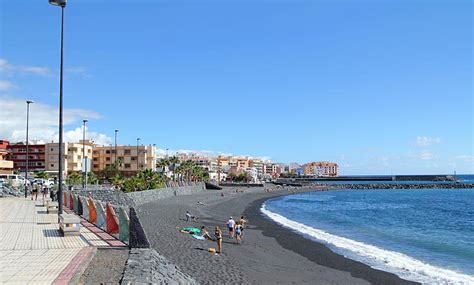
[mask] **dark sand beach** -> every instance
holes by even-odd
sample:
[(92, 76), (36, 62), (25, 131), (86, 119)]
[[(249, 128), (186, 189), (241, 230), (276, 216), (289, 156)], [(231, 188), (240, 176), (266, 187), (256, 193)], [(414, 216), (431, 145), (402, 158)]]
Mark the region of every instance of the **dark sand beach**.
[[(416, 284), (402, 279), (393, 274), (374, 269), (364, 264), (346, 258), (333, 252), (324, 245), (314, 242), (271, 221), (260, 213), (260, 206), (268, 198), (293, 193), (288, 190), (281, 189), (268, 193), (261, 188), (244, 188), (246, 193), (236, 193), (234, 188), (227, 188), (222, 191), (207, 190), (203, 194), (173, 197), (145, 204), (139, 207), (138, 211), (143, 225), (153, 248), (199, 282), (204, 284), (229, 283), (268, 284)], [(214, 226), (219, 225), (224, 232), (223, 253), (219, 255), (210, 254), (207, 249), (216, 246), (215, 242), (194, 239), (191, 235), (179, 232), (177, 228), (186, 227), (199, 227), (204, 224), (210, 233), (214, 234)], [(231, 215), (237, 220), (243, 214), (249, 223), (244, 232), (242, 244), (237, 245), (234, 240), (229, 238), (225, 224)], [(197, 222), (186, 221), (185, 214), (187, 210), (198, 217)], [(309, 189), (300, 189), (295, 192), (311, 191)], [(225, 197), (220, 197), (223, 191)]]

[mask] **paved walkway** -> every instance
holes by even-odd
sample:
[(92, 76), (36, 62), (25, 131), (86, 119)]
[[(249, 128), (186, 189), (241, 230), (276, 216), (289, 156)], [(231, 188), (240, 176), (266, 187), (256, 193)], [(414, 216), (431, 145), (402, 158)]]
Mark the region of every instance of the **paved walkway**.
[(46, 214), (46, 208), (42, 206), (42, 202), (21, 198), (1, 198), (0, 203), (0, 284), (67, 284), (79, 267), (82, 262), (92, 254), (94, 246), (111, 246), (112, 242), (107, 242), (95, 233), (97, 229), (93, 227), (81, 227), (81, 236), (61, 237), (59, 230), (57, 214)]

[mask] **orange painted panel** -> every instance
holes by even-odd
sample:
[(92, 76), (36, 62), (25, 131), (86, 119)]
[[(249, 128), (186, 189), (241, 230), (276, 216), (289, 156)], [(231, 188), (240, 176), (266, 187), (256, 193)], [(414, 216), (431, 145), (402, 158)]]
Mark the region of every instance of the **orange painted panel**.
[(106, 224), (107, 224), (106, 228), (108, 233), (111, 234), (115, 234), (119, 233), (119, 223), (114, 210), (110, 203), (107, 203), (106, 206)]
[(97, 212), (95, 204), (92, 200), (93, 199), (89, 199), (88, 205), (89, 209), (89, 222), (93, 223), (94, 225), (97, 221)]
[(70, 209), (73, 210), (74, 210), (74, 202), (72, 194), (73, 193), (69, 193)]

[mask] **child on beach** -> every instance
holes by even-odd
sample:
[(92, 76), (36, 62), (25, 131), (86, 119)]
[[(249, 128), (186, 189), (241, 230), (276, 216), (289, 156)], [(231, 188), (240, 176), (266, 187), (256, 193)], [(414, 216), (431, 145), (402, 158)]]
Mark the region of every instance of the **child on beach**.
[(230, 238), (233, 238), (234, 236), (234, 230), (236, 222), (235, 221), (231, 216), (227, 223), (226, 225), (227, 225), (229, 233)]
[(189, 221), (191, 219), (192, 221), (196, 221), (197, 218), (193, 215), (190, 214), (189, 211), (186, 211), (186, 221)]
[(222, 233), (221, 229), (217, 226), (215, 228), (215, 232), (214, 234), (216, 239), (217, 245), (217, 249), (216, 253), (219, 253), (219, 255), (222, 251)]

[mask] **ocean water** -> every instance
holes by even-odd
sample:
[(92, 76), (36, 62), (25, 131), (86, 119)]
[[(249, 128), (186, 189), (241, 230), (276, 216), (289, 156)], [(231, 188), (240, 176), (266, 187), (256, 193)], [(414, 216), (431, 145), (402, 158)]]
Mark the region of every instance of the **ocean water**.
[(289, 195), (267, 200), (260, 210), (274, 221), (307, 237), (328, 245), (332, 250), (352, 259), (363, 262), (373, 267), (394, 273), (403, 278), (428, 284), (474, 284), (474, 189), (426, 189), (422, 190), (342, 190)]

